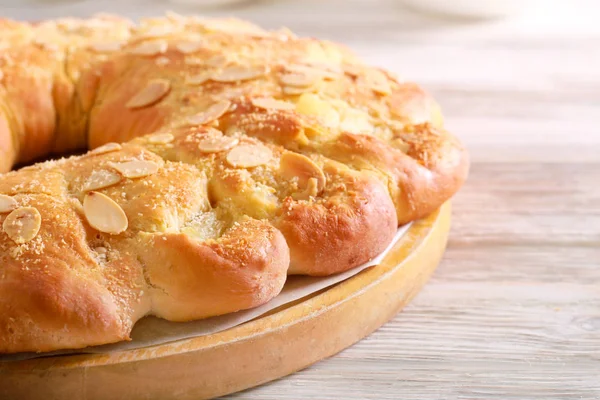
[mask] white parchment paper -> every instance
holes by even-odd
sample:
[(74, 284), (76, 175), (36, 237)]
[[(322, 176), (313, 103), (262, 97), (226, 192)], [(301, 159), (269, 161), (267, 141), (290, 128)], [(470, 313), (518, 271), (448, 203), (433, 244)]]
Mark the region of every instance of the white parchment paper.
[(177, 323), (154, 317), (146, 317), (137, 322), (133, 328), (130, 341), (91, 347), (82, 349), (57, 351), (44, 353), (23, 353), (4, 355), (0, 355), (0, 362), (23, 360), (40, 357), (74, 354), (91, 353), (104, 353), (136, 349), (219, 332), (229, 329), (254, 319), (278, 307), (295, 301), (345, 280), (357, 274), (367, 268), (379, 264), (397, 242), (407, 231), (411, 224), (407, 224), (399, 229), (388, 247), (379, 255), (370, 261), (364, 264), (342, 273), (326, 277), (293, 276), (289, 277), (281, 293), (269, 302), (261, 306), (251, 309), (196, 321)]

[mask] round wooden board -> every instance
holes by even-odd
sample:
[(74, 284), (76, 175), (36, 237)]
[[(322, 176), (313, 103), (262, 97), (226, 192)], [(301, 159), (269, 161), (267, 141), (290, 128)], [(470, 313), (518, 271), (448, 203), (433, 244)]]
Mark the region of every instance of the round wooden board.
[(292, 373), (342, 350), (373, 332), (400, 311), (419, 291), (437, 266), (445, 249), (450, 223), (450, 203), (427, 218), (414, 223), (406, 235), (398, 242), (379, 266), (373, 267), (327, 290), (270, 314), (220, 333), (141, 349), (108, 354), (91, 354), (43, 358), (24, 361), (0, 363), (0, 399), (84, 399), (88, 400), (105, 399), (119, 400), (156, 399), (204, 399), (239, 391)]

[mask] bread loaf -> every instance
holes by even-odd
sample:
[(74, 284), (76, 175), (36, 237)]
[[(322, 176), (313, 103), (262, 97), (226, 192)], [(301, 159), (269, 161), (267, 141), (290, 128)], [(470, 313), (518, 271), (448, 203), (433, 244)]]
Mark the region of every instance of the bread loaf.
[(431, 97), (414, 84), (362, 63), (350, 50), (330, 42), (297, 37), (286, 30), (270, 32), (238, 19), (204, 20), (170, 14), (167, 18), (144, 19), (137, 25), (116, 16), (51, 21), (35, 24), (0, 19), (0, 172), (50, 155), (89, 150), (86, 154), (35, 164), (0, 176), (0, 352), (41, 351), (82, 347), (127, 340), (134, 322), (148, 314), (174, 321), (187, 321), (259, 306), (278, 294), (288, 274), (329, 275), (360, 265), (381, 252), (390, 242), (398, 226), (429, 214), (457, 192), (468, 172), (468, 154), (456, 138), (443, 129), (440, 109)]

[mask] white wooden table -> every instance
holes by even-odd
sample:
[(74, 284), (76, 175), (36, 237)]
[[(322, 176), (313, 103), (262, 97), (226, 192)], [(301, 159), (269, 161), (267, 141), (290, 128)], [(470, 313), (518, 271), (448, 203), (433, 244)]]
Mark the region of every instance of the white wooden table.
[(447, 254), (434, 279), (406, 310), (370, 337), (338, 355), (294, 375), (227, 398), (234, 399), (600, 399), (600, 22), (600, 7), (596, 1), (574, 1), (561, 10), (550, 6), (541, 14), (500, 22), (469, 22), (429, 17), (409, 12), (393, 1), (342, 0), (264, 1), (237, 8), (206, 10), (154, 1), (82, 1), (73, 3), (0, 0), (0, 16), (35, 19), (108, 11), (133, 16), (153, 15), (170, 8), (181, 13), (230, 14), (253, 20), (268, 27), (285, 25), (297, 32), (344, 42), (375, 64), (382, 65), (420, 83), (433, 92), (444, 108), (448, 127), (464, 139), (473, 156), (471, 179), (454, 201), (454, 225)]

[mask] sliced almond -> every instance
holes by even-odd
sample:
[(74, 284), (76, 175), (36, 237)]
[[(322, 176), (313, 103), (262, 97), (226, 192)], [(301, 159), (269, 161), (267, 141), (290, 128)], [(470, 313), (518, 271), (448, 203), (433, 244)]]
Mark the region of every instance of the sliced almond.
[(173, 29), (172, 25), (154, 25), (143, 31), (138, 33), (139, 37), (148, 38), (155, 38), (167, 36), (172, 33), (173, 33)]
[(168, 47), (168, 42), (161, 40), (157, 40), (153, 41), (150, 41), (142, 43), (137, 46), (129, 51), (133, 54), (147, 56), (152, 56), (164, 53)]
[(232, 34), (236, 34), (249, 35), (255, 37), (263, 37), (269, 33), (251, 23), (233, 19), (214, 19), (212, 20), (205, 20), (203, 24), (205, 28), (211, 31), (219, 31)]
[(321, 75), (323, 79), (328, 81), (332, 81), (336, 80), (340, 78), (341, 74), (339, 73), (328, 71), (323, 71), (322, 70)]
[(300, 87), (306, 87), (311, 86), (316, 83), (319, 77), (315, 74), (297, 73), (288, 73), (280, 76), (280, 81), (283, 85), (287, 86)]
[(363, 71), (363, 69), (361, 66), (353, 64), (347, 64), (345, 65), (344, 66), (344, 72), (348, 75), (352, 77), (357, 77), (361, 75)]
[(313, 74), (317, 71), (313, 68), (304, 64), (296, 63), (290, 63), (292, 64), (288, 64), (284, 65), (285, 70), (291, 73), (308, 74)]
[(371, 90), (378, 94), (385, 95), (390, 95), (392, 92), (390, 85), (387, 82), (386, 84), (374, 85), (370, 85)]
[(168, 94), (171, 88), (170, 81), (163, 79), (156, 79), (149, 82), (145, 88), (140, 91), (135, 95), (126, 103), (126, 107), (131, 108), (140, 108), (152, 105), (158, 102)]
[(285, 69), (291, 73), (303, 74), (308, 75), (317, 76), (317, 77), (330, 80), (338, 78), (341, 72), (337, 70), (333, 70), (320, 66), (310, 65), (298, 63), (294, 64), (285, 65)]
[(112, 171), (106, 170), (97, 170), (92, 172), (92, 173), (83, 186), (82, 190), (85, 192), (95, 190), (101, 189), (112, 186), (120, 182), (122, 179), (120, 175)]
[(324, 73), (326, 72), (330, 73), (339, 74), (343, 73), (343, 71), (338, 63), (325, 61), (305, 61), (305, 64), (311, 67)]
[(0, 213), (6, 213), (11, 211), (17, 208), (18, 205), (16, 200), (13, 197), (1, 194), (0, 195)]
[(390, 95), (392, 92), (390, 84), (387, 78), (381, 71), (372, 69), (367, 72), (366, 76), (362, 77), (361, 81), (377, 94), (386, 95)]
[(195, 115), (188, 118), (188, 123), (195, 125), (200, 125), (208, 123), (218, 119), (228, 111), (231, 105), (231, 102), (227, 100), (223, 100), (214, 104), (205, 110)]
[(97, 155), (120, 150), (122, 148), (120, 144), (112, 142), (110, 142), (96, 148), (88, 152), (88, 155)]
[(200, 40), (196, 40), (192, 41), (183, 41), (176, 44), (175, 46), (178, 51), (184, 54), (190, 54), (195, 53), (205, 48), (206, 44), (204, 41)]
[(228, 58), (224, 55), (216, 55), (205, 60), (204, 59), (202, 63), (208, 66), (214, 67), (217, 68), (224, 67), (228, 62)]
[[(219, 93), (220, 98), (228, 99), (230, 100), (234, 100), (246, 95), (249, 92), (247, 88), (239, 85), (229, 85), (227, 88)], [(230, 108), (230, 111), (233, 111), (237, 107), (234, 103)]]
[(200, 85), (210, 80), (211, 79), (211, 75), (207, 73), (201, 73), (203, 74), (199, 74), (191, 76), (186, 77), (185, 82), (188, 85)]
[(174, 140), (174, 136), (172, 134), (168, 133), (157, 133), (159, 134), (154, 134), (147, 137), (147, 141), (152, 144), (166, 144), (171, 142)]
[(111, 42), (105, 42), (95, 43), (90, 46), (90, 49), (95, 52), (100, 53), (109, 53), (118, 51), (122, 48), (123, 42), (119, 41), (115, 41)]
[(400, 76), (396, 73), (391, 71), (385, 71), (385, 73), (388, 78), (389, 79), (398, 84), (405, 83), (406, 79)]
[(213, 81), (226, 83), (237, 82), (255, 79), (265, 75), (266, 71), (265, 67), (253, 67), (235, 66), (224, 68), (219, 74), (214, 74), (211, 78)]
[(89, 224), (94, 228), (102, 232), (112, 234), (118, 234), (124, 232), (128, 226), (128, 220), (126, 214), (120, 206), (109, 197), (101, 193), (92, 191), (86, 194), (83, 204), (84, 214)]
[(206, 153), (214, 153), (224, 151), (230, 149), (234, 147), (239, 143), (239, 139), (237, 138), (226, 136), (210, 136), (202, 139), (198, 142), (198, 147), (201, 152)]
[(245, 144), (236, 147), (230, 150), (226, 158), (227, 162), (232, 166), (238, 168), (247, 168), (256, 167), (267, 163), (273, 158), (272, 151), (264, 145), (256, 144)]
[(293, 96), (300, 95), (307, 92), (315, 90), (314, 89), (314, 87), (299, 87), (289, 86), (285, 86), (281, 89), (284, 94)]
[(291, 194), (291, 197), (295, 200), (308, 200), (312, 197), (316, 197), (320, 191), (318, 188), (318, 179), (314, 178), (309, 178), (306, 185), (305, 189), (301, 191), (297, 192)]
[(298, 179), (298, 187), (301, 189), (306, 189), (310, 180), (315, 178), (316, 182), (317, 195), (324, 187), (326, 182), (326, 178), (321, 168), (309, 158), (301, 154), (287, 151), (281, 156), (280, 165), (280, 174), (287, 180)]
[(281, 110), (291, 110), (295, 109), (295, 105), (291, 103), (285, 101), (277, 100), (273, 98), (268, 98), (262, 97), (264, 98), (253, 98), (251, 101), (254, 106), (260, 108), (268, 110), (274, 109)]
[(41, 216), (38, 210), (33, 207), (22, 207), (12, 211), (4, 220), (3, 227), (4, 232), (17, 244), (22, 244), (30, 241), (36, 237), (41, 226)]
[(130, 178), (138, 178), (147, 176), (153, 174), (157, 172), (159, 168), (158, 164), (152, 161), (142, 160), (135, 160), (131, 161), (116, 163), (109, 163), (110, 166), (120, 172), (123, 177)]

